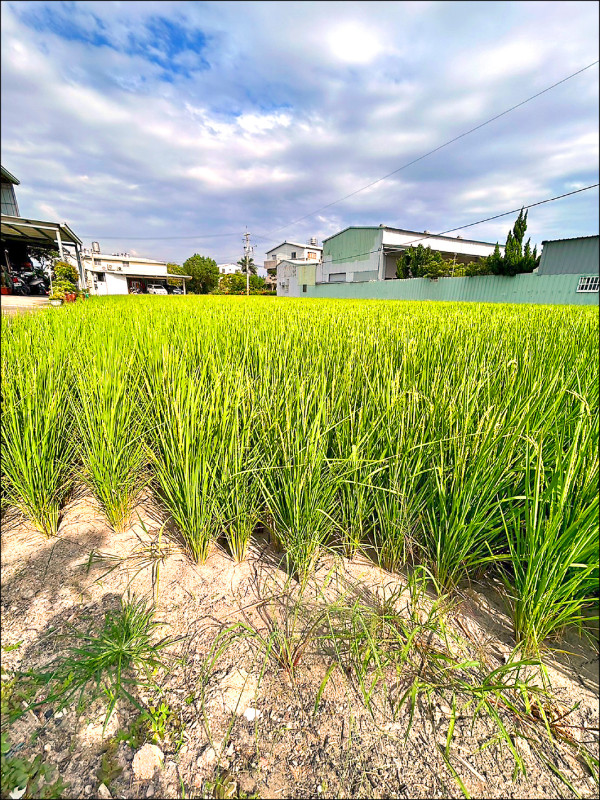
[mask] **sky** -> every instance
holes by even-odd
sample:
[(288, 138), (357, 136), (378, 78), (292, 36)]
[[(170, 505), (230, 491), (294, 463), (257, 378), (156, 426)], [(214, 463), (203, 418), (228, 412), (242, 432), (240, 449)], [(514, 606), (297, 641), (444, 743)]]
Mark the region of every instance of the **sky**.
[[(494, 122), (347, 199), (339, 200), (564, 78), (598, 59), (598, 2), (246, 2), (30, 2), (1, 3), (1, 163), (22, 182), (16, 189), (21, 216), (68, 223), (88, 248), (95, 239), (106, 253), (123, 252), (180, 263), (196, 252), (222, 263), (237, 261), (243, 254), (243, 233), (249, 230), (256, 263), (263, 263), (266, 251), (285, 240), (302, 243), (314, 236), (320, 241), (351, 225), (381, 225), (437, 233), (598, 182), (598, 64)], [(541, 240), (598, 234), (598, 188), (529, 210), (527, 234), (539, 248)], [(503, 243), (516, 215), (455, 232), (467, 238)]]

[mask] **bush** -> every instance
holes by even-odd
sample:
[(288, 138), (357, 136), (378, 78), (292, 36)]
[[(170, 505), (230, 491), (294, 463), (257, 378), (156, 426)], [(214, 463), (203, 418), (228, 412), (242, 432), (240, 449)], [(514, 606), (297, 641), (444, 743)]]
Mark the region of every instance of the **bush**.
[(54, 262), (53, 275), (53, 282), (63, 281), (72, 284), (76, 287), (79, 280), (79, 276), (76, 268), (71, 264), (65, 261), (59, 260)]

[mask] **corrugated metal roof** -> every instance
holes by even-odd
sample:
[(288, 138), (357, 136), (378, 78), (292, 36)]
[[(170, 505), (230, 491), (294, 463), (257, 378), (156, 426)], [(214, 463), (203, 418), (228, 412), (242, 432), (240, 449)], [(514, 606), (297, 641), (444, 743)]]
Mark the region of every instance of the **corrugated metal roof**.
[(475, 244), (479, 244), (491, 246), (495, 246), (495, 243), (486, 242), (479, 240), (471, 240), (460, 237), (453, 237), (420, 231), (414, 231), (405, 229), (401, 229), (384, 225), (378, 226), (349, 226), (341, 231), (323, 240), (323, 243), (349, 230), (355, 229), (358, 230), (384, 230), (417, 236), (423, 238), (438, 238), (455, 242), (456, 241)]
[(549, 243), (555, 242), (574, 241), (578, 240), (598, 238), (600, 234), (595, 234), (597, 235), (593, 235), (576, 237), (563, 238), (554, 240), (543, 240), (542, 245)]
[(2, 178), (13, 184), (18, 185), (21, 183), (18, 179), (2, 166), (0, 168)]

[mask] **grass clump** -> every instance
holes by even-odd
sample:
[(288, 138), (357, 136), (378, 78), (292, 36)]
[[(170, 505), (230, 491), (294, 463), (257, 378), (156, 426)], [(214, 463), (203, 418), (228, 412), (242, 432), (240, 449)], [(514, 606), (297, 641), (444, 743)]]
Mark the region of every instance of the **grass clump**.
[(154, 635), (162, 623), (154, 619), (154, 608), (146, 606), (144, 601), (133, 599), (121, 600), (120, 608), (106, 613), (103, 627), (98, 631), (71, 631), (77, 643), (69, 647), (66, 656), (59, 656), (53, 669), (44, 674), (45, 683), (53, 687), (39, 704), (59, 702), (61, 707), (66, 707), (76, 696), (79, 703), (88, 689), (90, 702), (103, 695), (108, 702), (104, 725), (104, 731), (119, 700), (128, 700), (142, 712), (143, 708), (134, 693), (139, 688), (156, 688), (155, 675), (158, 670), (167, 668), (167, 659), (159, 655), (177, 640), (172, 637), (166, 637), (156, 640)]

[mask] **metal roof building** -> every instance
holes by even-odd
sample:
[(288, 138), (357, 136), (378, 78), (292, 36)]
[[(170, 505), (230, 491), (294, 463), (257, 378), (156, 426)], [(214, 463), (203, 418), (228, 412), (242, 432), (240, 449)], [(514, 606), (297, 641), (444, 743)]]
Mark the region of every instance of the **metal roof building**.
[(542, 241), (543, 246), (538, 273), (542, 275), (574, 274), (585, 275), (599, 275), (599, 235), (572, 238)]

